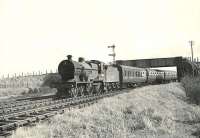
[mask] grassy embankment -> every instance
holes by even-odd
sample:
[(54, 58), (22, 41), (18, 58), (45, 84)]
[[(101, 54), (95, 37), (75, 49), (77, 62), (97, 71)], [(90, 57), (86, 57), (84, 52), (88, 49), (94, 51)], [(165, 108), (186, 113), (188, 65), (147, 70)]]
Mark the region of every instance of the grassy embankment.
[(119, 138), (158, 137), (173, 137), (177, 138), (188, 137), (193, 137), (192, 133), (198, 130), (200, 127), (199, 123), (191, 124), (194, 122), (199, 122), (200, 118), (200, 110), (199, 106), (188, 104), (184, 89), (180, 83), (171, 83), (171, 84), (148, 86), (131, 90), (131, 92), (100, 100), (97, 104), (81, 109), (75, 109), (66, 112), (62, 115), (55, 116), (44, 123), (40, 123), (33, 127), (21, 128), (17, 129), (12, 136), (12, 138), (71, 138), (115, 138)]
[[(0, 84), (2, 85), (6, 85), (8, 87), (4, 88), (0, 88), (0, 97), (1, 99), (6, 98), (20, 96), (20, 95), (33, 94), (46, 93), (53, 92), (51, 91), (53, 90), (48, 87), (52, 84), (51, 83), (57, 82), (60, 78), (57, 74), (45, 74), (47, 75), (33, 76), (23, 76), (15, 78), (7, 78), (0, 80)], [(55, 92), (55, 90), (52, 91)]]

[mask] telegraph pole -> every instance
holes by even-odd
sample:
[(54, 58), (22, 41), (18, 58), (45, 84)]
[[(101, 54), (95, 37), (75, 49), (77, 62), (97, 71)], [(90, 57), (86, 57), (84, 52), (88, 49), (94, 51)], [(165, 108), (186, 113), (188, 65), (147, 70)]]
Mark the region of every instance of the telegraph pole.
[(116, 58), (115, 47), (117, 47), (113, 44), (112, 46), (108, 46), (108, 48), (112, 48), (112, 54), (110, 54), (108, 55), (113, 57), (113, 62), (115, 65), (115, 56)]
[(191, 49), (192, 61), (193, 63), (193, 47), (194, 41), (190, 40), (189, 42), (191, 47)]

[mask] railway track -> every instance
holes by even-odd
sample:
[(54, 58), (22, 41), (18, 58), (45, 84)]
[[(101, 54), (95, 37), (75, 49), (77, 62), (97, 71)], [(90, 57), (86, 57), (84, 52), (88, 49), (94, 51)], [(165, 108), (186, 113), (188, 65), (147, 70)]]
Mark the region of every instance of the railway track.
[(12, 131), (22, 126), (29, 125), (33, 123), (38, 122), (42, 120), (47, 119), (57, 114), (61, 114), (65, 112), (67, 110), (69, 110), (76, 107), (81, 108), (89, 105), (94, 103), (98, 100), (103, 98), (112, 96), (126, 92), (128, 92), (127, 89), (126, 90), (109, 92), (110, 93), (105, 93), (101, 95), (84, 96), (82, 97), (70, 98), (66, 99), (66, 98), (59, 99), (54, 96), (48, 96), (31, 98), (18, 100), (10, 102), (4, 102), (0, 103), (0, 136), (4, 136), (11, 135)]

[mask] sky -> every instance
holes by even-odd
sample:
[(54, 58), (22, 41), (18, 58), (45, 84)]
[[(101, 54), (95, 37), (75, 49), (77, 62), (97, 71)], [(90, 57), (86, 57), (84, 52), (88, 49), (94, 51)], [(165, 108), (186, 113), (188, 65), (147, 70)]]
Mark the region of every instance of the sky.
[(191, 55), (190, 47), (188, 41), (194, 39), (194, 57), (200, 55), (200, 1), (198, 0), (111, 0), (0, 0), (0, 75), (10, 73), (15, 73), (51, 70), (56, 70), (58, 65), (61, 60), (65, 59), (68, 54), (72, 54), (75, 61), (80, 57), (85, 57), (85, 60), (96, 59), (106, 62), (113, 60), (108, 55), (112, 51), (106, 47), (114, 44), (116, 47), (116, 59), (122, 60), (129, 59), (138, 59), (181, 56), (188, 57)]

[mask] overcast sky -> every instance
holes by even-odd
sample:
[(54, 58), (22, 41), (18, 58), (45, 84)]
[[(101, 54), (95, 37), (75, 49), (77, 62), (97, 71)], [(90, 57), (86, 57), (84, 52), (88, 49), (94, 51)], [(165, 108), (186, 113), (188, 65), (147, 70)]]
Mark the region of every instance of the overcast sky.
[(152, 58), (178, 56), (190, 56), (190, 49), (188, 41), (195, 40), (194, 51), (195, 56), (200, 55), (200, 0), (0, 0), (0, 74), (19, 72), (29, 72), (41, 70), (43, 71), (57, 68), (58, 63), (69, 54), (73, 54), (75, 61), (80, 55), (88, 59), (98, 59), (107, 62), (113, 58), (107, 56), (111, 51), (106, 47), (115, 43), (116, 47), (117, 59), (129, 59)]

